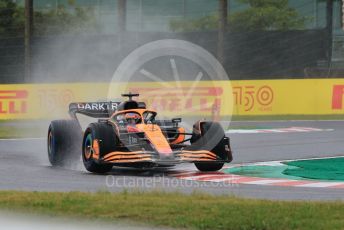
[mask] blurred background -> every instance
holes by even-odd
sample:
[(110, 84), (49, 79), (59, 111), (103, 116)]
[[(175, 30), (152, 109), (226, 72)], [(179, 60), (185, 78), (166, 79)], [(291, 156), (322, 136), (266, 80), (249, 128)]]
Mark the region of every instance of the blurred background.
[(109, 81), (121, 60), (136, 48), (151, 41), (168, 38), (183, 39), (199, 45), (211, 52), (222, 63), (232, 80), (259, 79), (335, 78), (344, 75), (343, 0), (170, 0), (0, 0), (0, 83), (65, 82)]

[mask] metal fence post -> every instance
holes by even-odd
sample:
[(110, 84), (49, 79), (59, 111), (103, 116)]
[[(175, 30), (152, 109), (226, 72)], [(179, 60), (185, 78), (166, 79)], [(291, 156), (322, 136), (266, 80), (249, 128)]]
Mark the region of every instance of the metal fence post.
[(219, 15), (218, 42), (217, 55), (218, 61), (222, 64), (224, 64), (225, 60), (224, 53), (224, 40), (227, 23), (228, 16), (227, 12), (228, 4), (228, 0), (219, 0)]
[(25, 36), (24, 40), (25, 48), (25, 65), (24, 82), (29, 82), (31, 79), (31, 58), (32, 54), (31, 45), (32, 38), (33, 22), (33, 0), (25, 0)]

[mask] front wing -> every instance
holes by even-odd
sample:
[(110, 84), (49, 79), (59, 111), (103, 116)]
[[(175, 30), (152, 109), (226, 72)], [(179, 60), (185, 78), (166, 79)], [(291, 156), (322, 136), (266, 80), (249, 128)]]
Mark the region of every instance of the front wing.
[(203, 150), (193, 151), (185, 150), (180, 151), (174, 151), (172, 155), (174, 157), (163, 158), (159, 157), (155, 152), (144, 151), (126, 152), (112, 152), (107, 154), (103, 157), (98, 160), (102, 163), (135, 163), (139, 162), (166, 163), (170, 163), (195, 162), (229, 162), (218, 158), (215, 154), (209, 151)]
[(109, 164), (144, 163), (169, 164), (176, 164), (186, 162), (192, 163), (201, 162), (219, 162), (228, 163), (232, 161), (232, 153), (229, 142), (229, 138), (225, 137), (222, 143), (225, 147), (225, 151), (224, 158), (221, 158), (214, 153), (210, 151), (206, 150), (195, 150), (186, 148), (182, 148), (178, 150), (174, 150), (170, 157), (162, 157), (159, 153), (152, 151), (147, 151), (143, 149), (138, 151), (134, 151), (126, 152), (119, 151), (111, 152), (98, 159), (99, 163)]

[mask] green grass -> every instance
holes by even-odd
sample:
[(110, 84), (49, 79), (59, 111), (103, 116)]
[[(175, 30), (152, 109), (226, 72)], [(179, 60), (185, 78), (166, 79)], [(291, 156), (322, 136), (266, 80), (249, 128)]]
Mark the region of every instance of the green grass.
[(170, 193), (156, 192), (142, 193), (138, 192), (132, 193), (125, 192), (117, 193), (100, 192), (91, 194), (77, 192), (65, 193), (21, 192), (6, 191), (0, 193), (0, 209), (64, 217), (71, 217), (95, 220), (105, 220), (110, 222), (121, 221), (132, 221), (157, 226), (198, 229), (258, 229), (266, 230), (273, 229), (344, 229), (344, 202), (297, 202), (275, 201), (243, 199), (229, 196), (215, 196), (200, 194), (185, 195), (177, 193)]
[(33, 134), (33, 129), (17, 130), (16, 130), (9, 128), (0, 128), (0, 138), (6, 139), (13, 138), (26, 138), (31, 137), (33, 138), (38, 137), (42, 137), (41, 135), (34, 133)]
[[(45, 132), (46, 134), (47, 130), (38, 129), (33, 127), (24, 127), (20, 128), (16, 127), (0, 127), (0, 138), (8, 139), (9, 138), (26, 138), (31, 137), (29, 138), (41, 137), (45, 136)], [(43, 134), (44, 132), (44, 136)]]
[(1, 120), (0, 123), (0, 138), (23, 138), (32, 137), (30, 138), (39, 137), (44, 137), (47, 135), (48, 125), (48, 121), (30, 120)]

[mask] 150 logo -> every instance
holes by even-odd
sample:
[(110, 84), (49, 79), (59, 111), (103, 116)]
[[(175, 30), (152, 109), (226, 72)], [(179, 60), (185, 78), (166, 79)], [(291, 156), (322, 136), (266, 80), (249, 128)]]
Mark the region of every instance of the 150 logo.
[(274, 93), (273, 89), (269, 86), (265, 85), (260, 87), (252, 86), (254, 85), (251, 85), (247, 86), (239, 86), (233, 87), (233, 91), (234, 101), (235, 105), (240, 106), (244, 106), (245, 111), (248, 112), (254, 110), (257, 106), (259, 110), (264, 111), (271, 111), (272, 109), (271, 105), (274, 99)]
[(25, 90), (0, 90), (0, 114), (22, 114), (27, 112), (27, 104), (28, 92)]
[(55, 89), (48, 89), (50, 90), (40, 89), (42, 90), (38, 90), (38, 95), (39, 103), (38, 101), (40, 108), (41, 108), (48, 112), (56, 112), (57, 108), (61, 108), (65, 109), (68, 105), (69, 103), (73, 101), (75, 97), (73, 91), (69, 89), (61, 89), (63, 90)]

